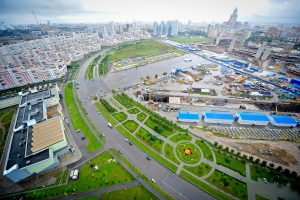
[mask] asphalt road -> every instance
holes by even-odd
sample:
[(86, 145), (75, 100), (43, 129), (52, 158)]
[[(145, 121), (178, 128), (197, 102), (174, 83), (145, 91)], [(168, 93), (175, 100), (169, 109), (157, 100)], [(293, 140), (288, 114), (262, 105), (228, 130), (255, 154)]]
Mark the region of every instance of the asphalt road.
[[(205, 192), (199, 189), (193, 185), (179, 177), (175, 174), (163, 166), (153, 159), (149, 161), (145, 158), (146, 154), (135, 145), (131, 146), (125, 141), (125, 137), (114, 128), (112, 129), (107, 126), (107, 120), (103, 116), (99, 115), (93, 107), (92, 102), (88, 100), (83, 103), (83, 107), (85, 108), (88, 113), (89, 118), (99, 131), (106, 135), (106, 141), (105, 148), (112, 148), (120, 149), (125, 157), (143, 173), (150, 179), (154, 178), (156, 180), (156, 184), (176, 199), (215, 199)], [(92, 57), (86, 61), (85, 61), (78, 74), (76, 81), (80, 82), (79, 90), (77, 90), (79, 99), (92, 96), (99, 93), (103, 90), (107, 93), (111, 93), (111, 89), (100, 79), (97, 79), (93, 81), (84, 80), (85, 71), (89, 63), (95, 57)]]

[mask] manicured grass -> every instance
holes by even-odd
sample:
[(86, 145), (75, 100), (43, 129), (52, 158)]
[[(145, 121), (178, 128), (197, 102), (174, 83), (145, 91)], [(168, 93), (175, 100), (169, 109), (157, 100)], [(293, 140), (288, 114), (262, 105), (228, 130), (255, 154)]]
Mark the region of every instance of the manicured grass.
[(172, 41), (174, 41), (180, 43), (189, 43), (202, 42), (207, 40), (207, 38), (197, 37), (170, 37), (172, 38), (168, 38)]
[[(258, 179), (266, 178), (268, 182), (272, 182), (270, 183), (276, 182), (280, 182), (285, 179), (288, 179), (283, 174), (273, 169), (267, 168), (269, 167), (262, 167), (261, 165), (257, 164), (251, 164), (250, 167), (250, 171), (251, 179), (258, 181)], [(277, 180), (280, 179), (281, 181)]]
[(134, 134), (146, 144), (156, 151), (160, 153), (162, 153), (163, 140), (162, 140), (158, 138), (154, 135), (149, 132), (142, 127)]
[(99, 112), (110, 122), (113, 126), (119, 123), (110, 115), (110, 113), (98, 102), (96, 102), (95, 105)]
[(119, 61), (124, 59), (137, 57), (152, 54), (165, 52), (169, 51), (176, 52), (181, 52), (175, 48), (165, 44), (158, 42), (154, 40), (143, 40), (145, 41), (141, 41), (134, 43), (136, 44), (128, 44), (122, 45), (119, 49), (115, 49), (113, 50), (108, 53), (108, 62), (112, 62)]
[(113, 113), (117, 111), (114, 107), (113, 107), (104, 99), (100, 99), (101, 104), (103, 105), (108, 112)]
[[(92, 159), (81, 167), (78, 180), (74, 181), (70, 181), (67, 185), (50, 188), (43, 188), (39, 190), (30, 191), (25, 193), (25, 199), (48, 199), (54, 197), (62, 196), (65, 194), (77, 193), (78, 192), (87, 191), (122, 183), (134, 181), (134, 177), (129, 174), (109, 153), (107, 150), (96, 157)], [(96, 164), (100, 168), (96, 171), (95, 169)]]
[(139, 126), (135, 121), (132, 120), (128, 120), (124, 122), (123, 125), (126, 129), (127, 128), (132, 134)]
[(146, 117), (146, 114), (142, 112), (137, 115), (137, 119), (142, 122), (143, 122)]
[(111, 104), (119, 110), (123, 110), (123, 107), (121, 106), (116, 102), (115, 101), (113, 98), (110, 98), (109, 100)]
[(183, 134), (178, 134), (171, 137), (170, 140), (174, 142), (178, 142), (182, 140), (186, 140), (191, 141), (192, 139), (192, 137), (187, 133)]
[(268, 199), (262, 196), (256, 194), (255, 197), (256, 200), (268, 200)]
[(205, 158), (211, 161), (213, 161), (213, 156), (212, 152), (209, 148), (208, 145), (203, 141), (205, 140), (196, 140), (196, 142), (195, 142), (202, 151)]
[(123, 112), (118, 112), (120, 113), (116, 113), (112, 115), (120, 122), (122, 122), (126, 120), (127, 119), (127, 115)]
[(89, 64), (86, 70), (84, 79), (87, 80), (92, 80), (93, 78), (93, 73), (95, 65), (91, 64)]
[(180, 163), (176, 157), (174, 153), (174, 149), (173, 146), (169, 145), (171, 144), (166, 143), (165, 146), (164, 152), (166, 157), (171, 160), (175, 163), (179, 165)]
[(233, 157), (233, 156), (226, 153), (220, 153), (218, 150), (214, 149), (215, 157), (216, 155), (217, 164), (220, 164), (224, 166), (240, 173), (241, 175), (246, 176), (246, 170), (245, 161), (237, 159), (238, 158)]
[[(186, 163), (191, 164), (197, 163), (200, 159), (201, 157), (199, 149), (193, 144), (189, 142), (181, 142), (183, 143), (179, 143), (176, 147), (176, 154), (178, 158), (182, 161)], [(190, 150), (187, 149), (189, 148)], [(190, 155), (187, 155), (188, 154)]]
[(183, 167), (192, 173), (198, 176), (199, 177), (201, 177), (205, 175), (210, 172), (210, 171), (212, 168), (211, 166), (205, 163), (201, 163), (201, 164), (195, 167), (185, 166)]
[(131, 108), (133, 109), (129, 109), (128, 112), (128, 113), (132, 114), (136, 114), (140, 112), (140, 110), (136, 108)]
[(97, 195), (90, 195), (92, 196), (86, 196), (75, 200), (98, 200), (98, 199)]
[(116, 191), (113, 191), (108, 193), (104, 193), (101, 195), (101, 199), (106, 200), (116, 200), (114, 199), (123, 200), (134, 199), (141, 200), (150, 199), (154, 199), (152, 200), (158, 199), (156, 196), (149, 191), (143, 186), (135, 186), (137, 187), (128, 188)]
[(126, 108), (128, 109), (133, 107), (133, 105), (128, 100), (124, 98), (120, 95), (115, 95), (114, 98), (121, 104)]
[(168, 161), (166, 160), (161, 156), (157, 153), (152, 150), (146, 146), (140, 141), (135, 137), (128, 132), (123, 126), (117, 126), (116, 128), (126, 137), (133, 142), (137, 146), (154, 159), (156, 160), (169, 169), (174, 172), (176, 172), (177, 168), (177, 167)]
[(85, 122), (80, 114), (79, 110), (78, 110), (76, 105), (75, 100), (73, 97), (72, 88), (73, 87), (71, 83), (68, 83), (65, 88), (65, 100), (71, 123), (75, 130), (80, 130), (85, 136), (88, 142), (87, 146), (87, 150), (90, 152), (94, 151), (100, 148), (101, 147), (101, 143), (98, 140), (94, 135)]
[(0, 110), (0, 116), (1, 122), (4, 128), (5, 128), (5, 133), (2, 128), (1, 130), (0, 128), (0, 158), (1, 158), (7, 138), (9, 131), (10, 126), (12, 122), (13, 118), (16, 108), (14, 107), (9, 107), (11, 108), (7, 108)]
[(152, 122), (157, 124), (163, 128), (169, 131), (178, 130), (176, 131), (183, 132), (187, 132), (187, 129), (183, 129), (182, 127), (178, 126), (173, 122), (169, 120), (165, 117), (163, 117), (158, 114), (147, 108), (143, 105), (137, 102), (130, 98), (124, 93), (120, 93), (114, 96), (115, 100), (116, 99), (127, 108), (132, 108), (130, 107), (134, 106), (138, 108), (149, 115), (149, 118)]
[(167, 138), (168, 137), (173, 134), (171, 133), (173, 132), (171, 132), (163, 127), (163, 126), (153, 121), (152, 118), (148, 118), (145, 123), (146, 126), (147, 124), (147, 126), (155, 131), (161, 135)]
[(206, 179), (209, 182), (221, 189), (239, 198), (240, 199), (247, 199), (248, 194), (247, 193), (247, 187), (246, 183), (240, 181), (220, 171), (216, 170), (215, 170), (211, 176)]
[(233, 199), (222, 192), (210, 186), (203, 182), (192, 176), (186, 172), (185, 171), (181, 171), (180, 176), (181, 177), (185, 179), (201, 189), (205, 191), (218, 199), (225, 200), (231, 200)]
[(116, 153), (114, 154), (126, 163), (124, 164), (126, 164), (140, 177), (150, 185), (161, 194), (167, 199), (169, 200), (173, 199), (170, 195), (163, 190), (154, 183), (143, 174), (130, 162), (121, 154), (118, 153), (116, 149), (111, 149), (113, 153)]

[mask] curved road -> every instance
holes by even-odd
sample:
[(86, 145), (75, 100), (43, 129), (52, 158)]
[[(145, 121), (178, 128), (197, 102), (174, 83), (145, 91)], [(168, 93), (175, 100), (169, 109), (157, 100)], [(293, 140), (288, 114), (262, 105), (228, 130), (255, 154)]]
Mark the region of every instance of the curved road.
[[(113, 148), (120, 149), (125, 157), (143, 173), (150, 179), (154, 178), (156, 180), (156, 184), (176, 199), (182, 200), (187, 199), (193, 200), (198, 199), (215, 199), (207, 193), (199, 189), (193, 185), (186, 181), (181, 178), (163, 166), (153, 159), (149, 161), (145, 158), (146, 154), (140, 149), (134, 145), (130, 146), (126, 141), (125, 143), (125, 137), (114, 128), (110, 129), (107, 125), (107, 120), (102, 116), (98, 114), (94, 107), (92, 102), (89, 99), (82, 104), (88, 113), (88, 117), (100, 132), (105, 134), (106, 140), (105, 148)], [(100, 53), (98, 53), (85, 61), (82, 65), (78, 74), (76, 81), (80, 82), (80, 86), (77, 92), (79, 99), (92, 96), (101, 93), (101, 90), (104, 90), (107, 94), (111, 93), (111, 88), (108, 87), (101, 79), (97, 79), (93, 81), (88, 80), (84, 80), (84, 75), (89, 63)]]

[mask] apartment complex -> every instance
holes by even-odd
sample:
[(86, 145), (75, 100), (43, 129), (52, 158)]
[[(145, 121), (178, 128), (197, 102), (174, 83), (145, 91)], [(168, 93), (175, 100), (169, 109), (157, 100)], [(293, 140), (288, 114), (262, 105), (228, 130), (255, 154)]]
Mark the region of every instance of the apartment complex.
[(57, 79), (63, 76), (67, 73), (67, 65), (74, 61), (82, 59), (87, 53), (101, 50), (101, 46), (110, 46), (119, 44), (125, 42), (129, 42), (144, 39), (150, 39), (151, 35), (146, 31), (135, 29), (118, 34), (111, 34), (100, 38), (98, 32), (68, 32), (52, 36), (46, 36), (42, 39), (28, 41), (16, 44), (7, 45), (7, 46), (0, 47), (0, 90), (6, 89), (39, 82), (44, 81)]

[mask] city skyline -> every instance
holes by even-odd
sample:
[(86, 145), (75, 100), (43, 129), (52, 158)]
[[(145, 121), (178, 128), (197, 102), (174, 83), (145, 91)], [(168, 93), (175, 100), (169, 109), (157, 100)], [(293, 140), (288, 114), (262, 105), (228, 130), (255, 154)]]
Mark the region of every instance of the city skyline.
[(226, 1), (213, 0), (208, 2), (204, 1), (187, 0), (183, 5), (180, 1), (171, 1), (167, 0), (163, 1), (152, 0), (152, 1), (145, 0), (139, 1), (133, 0), (127, 1), (125, 6), (120, 0), (114, 0), (109, 2), (92, 0), (88, 1), (84, 0), (72, 0), (62, 1), (54, 0), (50, 2), (46, 1), (42, 1), (30, 0), (25, 2), (17, 0), (13, 1), (7, 1), (5, 0), (0, 2), (0, 21), (9, 24), (37, 24), (32, 11), (34, 11), (39, 23), (47, 23), (47, 19), (53, 23), (100, 23), (110, 21), (126, 22), (131, 21), (146, 21), (151, 22), (165, 20), (178, 20), (181, 22), (187, 22), (190, 20), (193, 22), (221, 22), (226, 20), (236, 6), (239, 10), (239, 20), (257, 23), (299, 23), (300, 19), (299, 9), (300, 2), (295, 0), (286, 0), (282, 1), (276, 0), (258, 0), (250, 1), (234, 0)]

